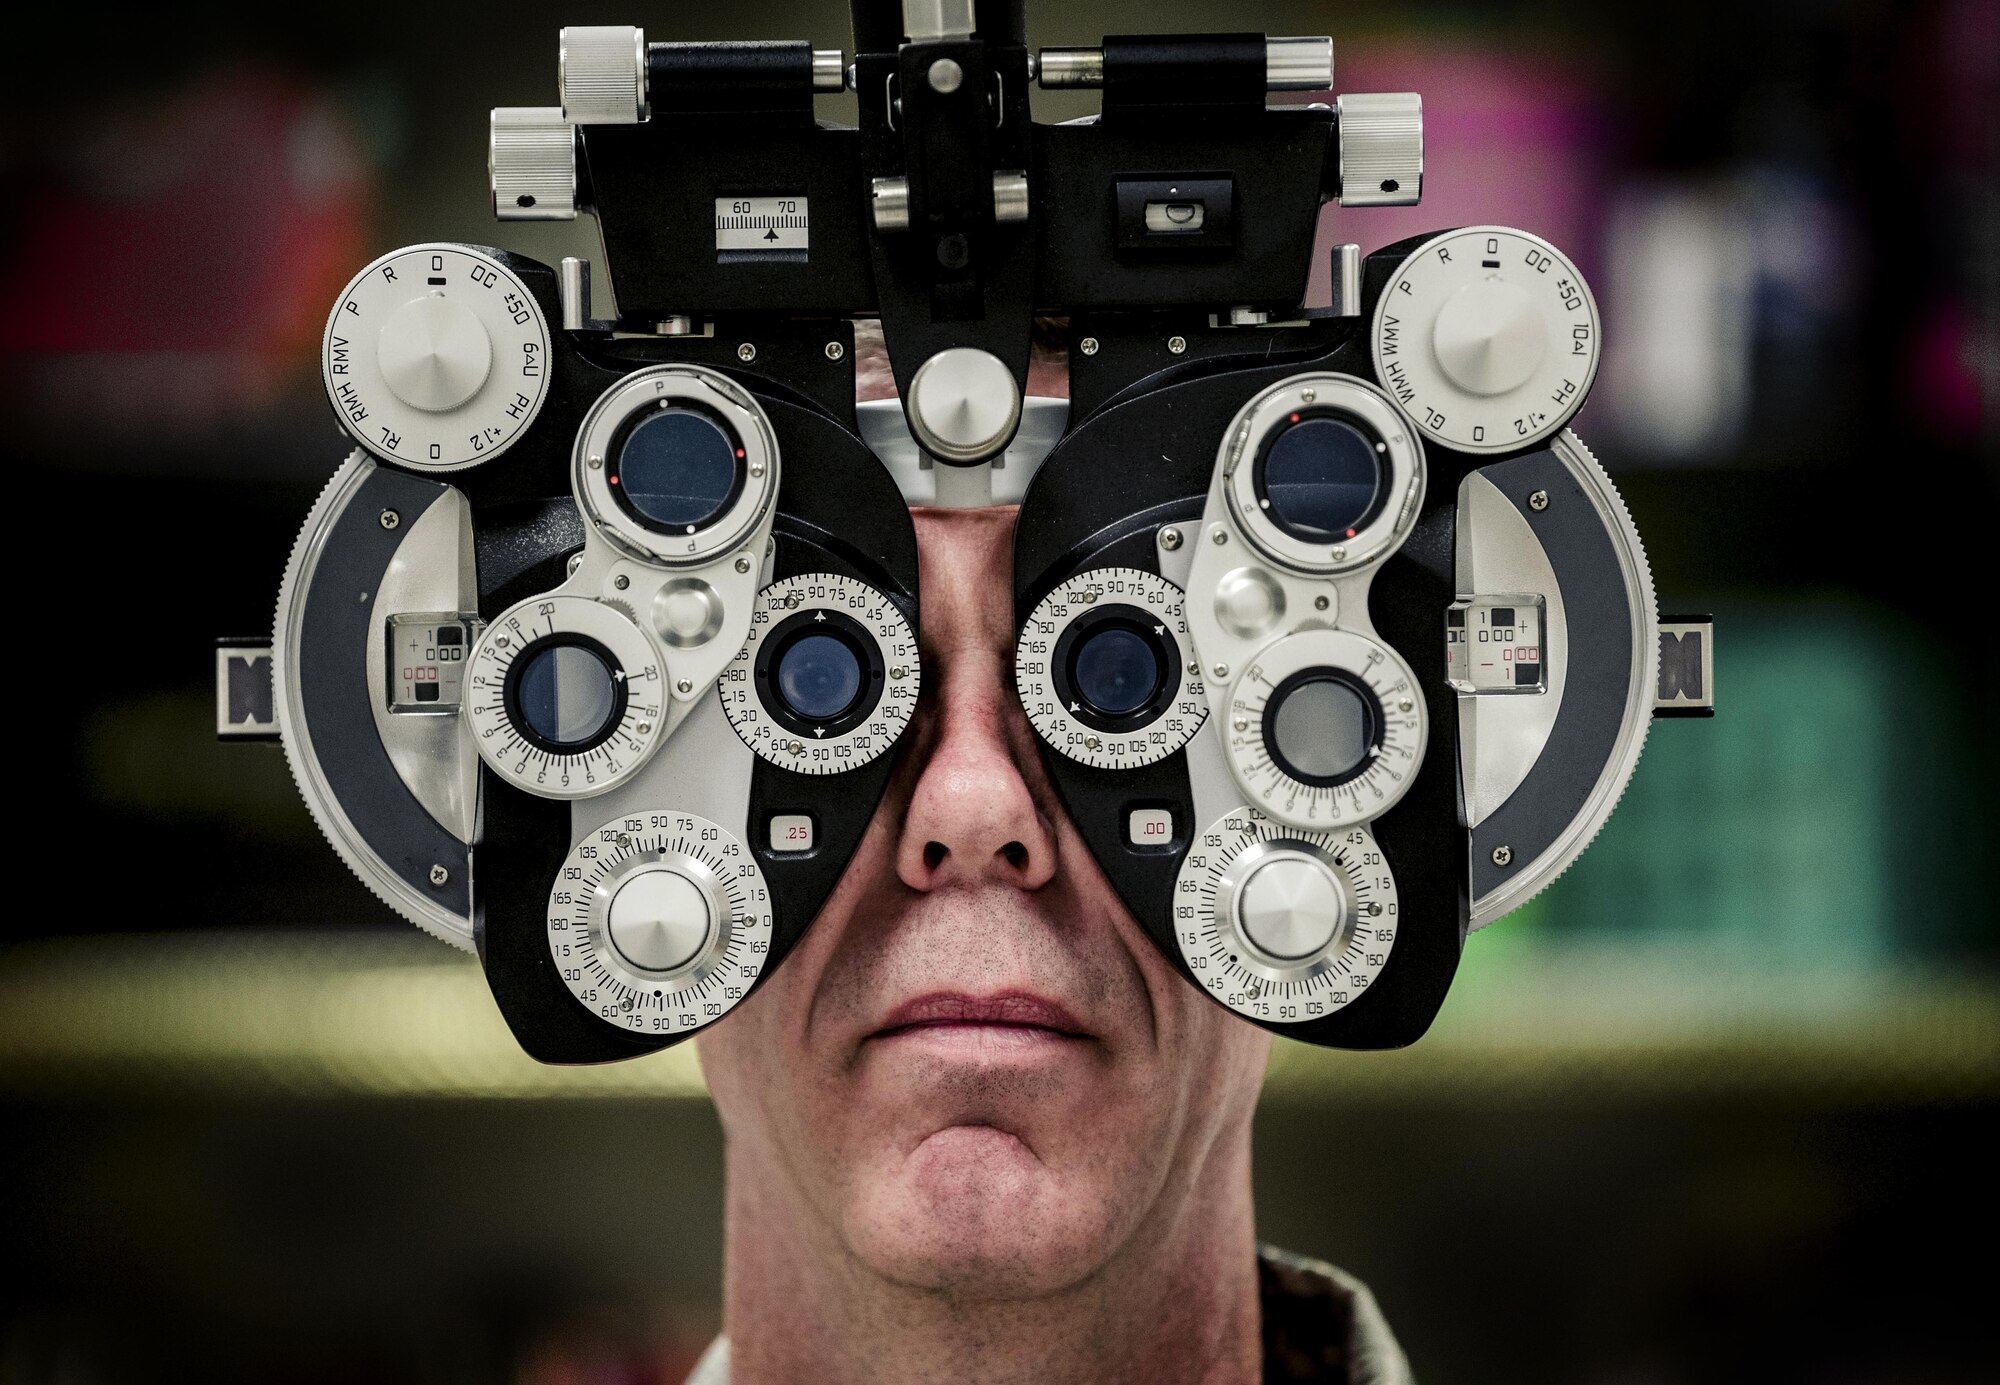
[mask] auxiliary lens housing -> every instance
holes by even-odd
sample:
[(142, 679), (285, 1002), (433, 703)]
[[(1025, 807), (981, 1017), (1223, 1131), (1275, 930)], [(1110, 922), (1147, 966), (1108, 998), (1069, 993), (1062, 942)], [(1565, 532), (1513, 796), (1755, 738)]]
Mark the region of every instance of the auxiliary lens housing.
[(598, 398), (578, 431), (573, 458), (573, 490), (587, 518), (614, 547), (643, 562), (673, 567), (698, 566), (728, 552), (754, 532), (775, 501), (779, 478), (778, 451), (763, 410), (727, 378), (711, 371), (681, 366), (662, 366), (634, 373)]
[(1362, 569), (1394, 552), (1413, 526), (1424, 495), (1425, 475), (1422, 450), (1405, 419), (1378, 389), (1356, 378), (1329, 374), (1293, 378), (1253, 403), (1230, 434), (1221, 459), (1229, 514), (1250, 542), (1270, 561), (1304, 574), (1335, 575)]

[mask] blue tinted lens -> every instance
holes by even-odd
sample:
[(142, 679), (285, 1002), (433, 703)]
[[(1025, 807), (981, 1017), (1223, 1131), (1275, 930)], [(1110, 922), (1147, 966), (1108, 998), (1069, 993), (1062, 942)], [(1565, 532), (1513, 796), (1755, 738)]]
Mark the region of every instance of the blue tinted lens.
[(809, 634), (792, 643), (779, 657), (776, 681), (779, 693), (793, 713), (802, 720), (825, 721), (839, 717), (852, 706), (861, 688), (863, 672), (858, 657), (844, 641), (828, 635)]
[(1101, 715), (1113, 717), (1129, 715), (1150, 703), (1158, 689), (1162, 671), (1157, 653), (1150, 642), (1134, 631), (1109, 625), (1086, 636), (1076, 651), (1072, 680), (1075, 691)]
[(725, 506), (735, 488), (739, 463), (734, 440), (712, 420), (694, 411), (669, 408), (646, 418), (626, 438), (618, 458), (617, 481), (631, 507), (644, 519), (660, 526), (698, 527), (714, 519)]
[(1312, 542), (1335, 542), (1351, 537), (1376, 509), (1383, 471), (1375, 439), (1352, 424), (1336, 418), (1312, 416), (1292, 426), (1274, 440), (1265, 456), (1262, 476), (1263, 498), (1270, 503), (1266, 513), (1290, 534)]
[(529, 730), (548, 744), (563, 749), (592, 745), (604, 735), (615, 710), (616, 692), (612, 670), (595, 651), (576, 645), (550, 645), (531, 655), (518, 674), (517, 707)]

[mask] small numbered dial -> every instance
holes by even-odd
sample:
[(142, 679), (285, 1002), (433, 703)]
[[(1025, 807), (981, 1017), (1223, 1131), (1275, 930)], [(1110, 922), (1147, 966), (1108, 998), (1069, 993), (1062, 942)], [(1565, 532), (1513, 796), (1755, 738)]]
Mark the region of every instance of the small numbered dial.
[(323, 382), (333, 406), (353, 438), (381, 458), (421, 470), (451, 471), (481, 462), (501, 453), (525, 432), (544, 402), (549, 372), (550, 336), (541, 307), (522, 282), (499, 261), (468, 247), (433, 243), (397, 250), (368, 266), (342, 292), (328, 320), (322, 351)]
[(1280, 1024), (1303, 1023), (1326, 1017), (1354, 1001), (1381, 976), (1396, 939), (1398, 908), (1395, 879), (1366, 827), (1302, 832), (1248, 806), (1230, 812), (1203, 832), (1184, 860), (1175, 885), (1172, 926), (1181, 955), (1196, 980), (1219, 1002), (1253, 1019)]
[(717, 690), (727, 717), (739, 736), (759, 757), (783, 768), (811, 775), (835, 774), (863, 766), (887, 752), (901, 736), (914, 710), (922, 679), (918, 643), (903, 612), (879, 589), (841, 574), (814, 573), (781, 580), (764, 589), (752, 614), (748, 639), (719, 677)]
[(1230, 765), (1240, 787), (1256, 808), (1281, 821), (1305, 828), (1335, 828), (1367, 821), (1387, 810), (1406, 792), (1424, 756), (1428, 720), (1414, 673), (1398, 655), (1376, 641), (1352, 631), (1314, 629), (1293, 633), (1271, 643), (1245, 666), (1229, 694), (1224, 735)]
[(1526, 446), (1554, 434), (1575, 414), (1588, 392), (1599, 362), (1599, 319), (1593, 296), (1577, 268), (1547, 241), (1525, 232), (1498, 226), (1451, 231), (1423, 244), (1400, 265), (1377, 304), (1371, 346), (1379, 380), (1424, 436), (1470, 453), (1498, 453)]
[(1047, 744), (1073, 761), (1102, 768), (1127, 769), (1155, 763), (1185, 746), (1207, 718), (1208, 705), (1184, 615), (1184, 592), (1160, 575), (1124, 566), (1079, 572), (1049, 593), (1023, 624), (1016, 643), (1016, 680), (1020, 701), (1036, 731)]
[(491, 769), (533, 794), (573, 800), (604, 792), (643, 765), (663, 739), (662, 713), (666, 697), (662, 666), (652, 641), (625, 613), (590, 598), (557, 595), (531, 598), (504, 613), (483, 631), (467, 662), (465, 709), (480, 757)]
[(602, 1020), (639, 1033), (684, 1035), (719, 1020), (749, 992), (768, 961), (774, 920), (768, 885), (754, 856), (730, 830), (696, 814), (664, 811), (621, 815), (585, 835), (564, 860), (550, 894), (546, 924), (551, 957), (570, 993)]

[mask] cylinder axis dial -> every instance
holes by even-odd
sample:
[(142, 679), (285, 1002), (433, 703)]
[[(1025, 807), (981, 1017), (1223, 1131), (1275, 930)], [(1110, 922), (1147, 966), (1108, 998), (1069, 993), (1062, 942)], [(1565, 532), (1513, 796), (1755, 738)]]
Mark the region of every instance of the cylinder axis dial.
[(551, 341), (544, 315), (532, 294), (510, 270), (488, 255), (464, 245), (426, 244), (390, 252), (366, 268), (343, 290), (328, 320), (322, 351), (323, 385), (349, 434), (383, 459), (420, 470), (452, 471), (489, 459), (512, 445), (534, 420), (546, 395)]
[(768, 884), (752, 853), (727, 829), (697, 814), (666, 811), (623, 815), (584, 835), (562, 864), (548, 901), (547, 928), (551, 956), (571, 994), (602, 1019), (635, 1032), (685, 1034), (718, 1020), (748, 993), (768, 960), (773, 921)]
[(855, 579), (831, 573), (812, 573), (775, 582), (760, 595), (746, 642), (721, 675), (717, 688), (727, 717), (744, 743), (765, 761), (796, 772), (817, 775), (838, 773), (865, 765), (889, 750), (901, 736), (915, 708), (921, 676), (917, 641), (906, 618), (882, 591)]
[(1588, 393), (1599, 361), (1599, 319), (1592, 293), (1573, 264), (1551, 244), (1524, 231), (1488, 226), (1447, 232), (1423, 244), (1395, 271), (1375, 310), (1371, 346), (1377, 375), (1421, 433), (1462, 451), (1486, 455), (1522, 448), (1557, 432), (1575, 413)]
[(1198, 982), (1215, 998), (1243, 1015), (1266, 1022), (1300, 1023), (1322, 1018), (1352, 1002), (1379, 977), (1395, 941), (1399, 909), (1394, 879), (1369, 831), (1359, 826), (1337, 831), (1298, 831), (1253, 808), (1238, 808), (1209, 827), (1184, 859), (1174, 890), (1173, 928), (1181, 956)]
[(590, 598), (557, 595), (532, 598), (503, 613), (483, 631), (467, 662), (469, 694), (463, 703), (481, 759), (493, 770), (529, 792), (549, 798), (574, 799), (604, 792), (642, 765), (661, 742), (665, 687), (659, 656), (647, 635), (625, 614)]
[(1395, 652), (1358, 632), (1312, 628), (1279, 638), (1247, 665), (1230, 692), (1224, 738), (1231, 768), (1240, 786), (1258, 809), (1281, 821), (1305, 828), (1335, 828), (1366, 821), (1389, 809), (1407, 790), (1424, 755), (1428, 723), (1414, 673)]
[(1016, 643), (1016, 679), (1021, 704), (1042, 740), (1070, 759), (1100, 768), (1127, 769), (1152, 764), (1183, 748), (1207, 718), (1207, 700), (1185, 620), (1183, 591), (1159, 575), (1134, 568), (1116, 567), (1082, 571), (1048, 593), (1025, 622)]

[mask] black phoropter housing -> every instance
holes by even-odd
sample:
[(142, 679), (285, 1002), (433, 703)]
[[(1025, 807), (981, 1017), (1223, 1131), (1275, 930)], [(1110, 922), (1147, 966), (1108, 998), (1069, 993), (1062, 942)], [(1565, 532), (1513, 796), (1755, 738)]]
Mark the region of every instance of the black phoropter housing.
[[(1070, 409), (1067, 435), (1029, 494), (1016, 544), (1016, 610), (1023, 617), (1066, 574), (1088, 564), (1160, 569), (1152, 538), (1159, 524), (1199, 520), (1218, 438), (1243, 399), (1277, 378), (1315, 366), (1373, 379), (1356, 323), (1410, 245), (1385, 250), (1367, 265), (1365, 293), (1335, 265), (1336, 306), (1303, 309), (1322, 204), (1410, 205), (1421, 195), (1421, 144), (1395, 178), (1348, 187), (1344, 167), (1384, 165), (1342, 155), (1342, 104), (1327, 98), (1271, 105), (1271, 90), (1329, 88), (1330, 44), (1238, 33), (1106, 38), (1098, 49), (1027, 50), (1022, 0), (854, 0), (855, 57), (844, 78), (858, 98), (858, 129), (815, 119), (816, 55), (807, 43), (646, 44), (643, 120), (575, 124), (575, 205), (597, 215), (617, 305), (616, 321), (588, 322), (567, 285), (568, 325), (584, 349), (592, 336), (652, 336), (662, 356), (705, 360), (740, 377), (763, 398), (815, 387), (823, 362), (731, 355), (728, 342), (795, 340), (800, 319), (878, 318), (911, 433), (914, 376), (938, 352), (972, 346), (999, 358), (1025, 396), (1035, 320), (1056, 320), (1069, 345)], [(1451, 696), (1440, 680), (1426, 695), (1435, 740), (1415, 791), (1373, 827), (1404, 891), (1406, 924), (1384, 983), (1329, 1019), (1286, 1029), (1298, 1038), (1360, 1049), (1408, 1044), (1429, 1026), (1454, 972), (1469, 922), (1464, 833), (1457, 820)], [(1184, 750), (1139, 771), (1095, 771), (1041, 748), (1069, 811), (1135, 915), (1183, 974), (1171, 924), (1174, 876), (1199, 830)], [(1435, 477), (1423, 522), (1375, 585), (1375, 625), (1394, 648), (1428, 650), (1451, 598), (1452, 498), (1471, 458)], [(795, 199), (810, 210), (808, 246), (764, 252), (717, 248), (716, 211), (748, 199)], [(1098, 119), (1045, 126), (1030, 119), (1029, 88), (1037, 84), (1100, 90)], [(1167, 807), (1180, 827), (1172, 843), (1133, 844), (1124, 823), (1135, 806)], [(1281, 54), (1294, 44), (1318, 44), (1318, 75), (1287, 81)], [(1141, 397), (1165, 406), (1124, 411), (1110, 430), (1089, 424)], [(969, 465), (999, 455), (1012, 429), (979, 457), (935, 459)]]

